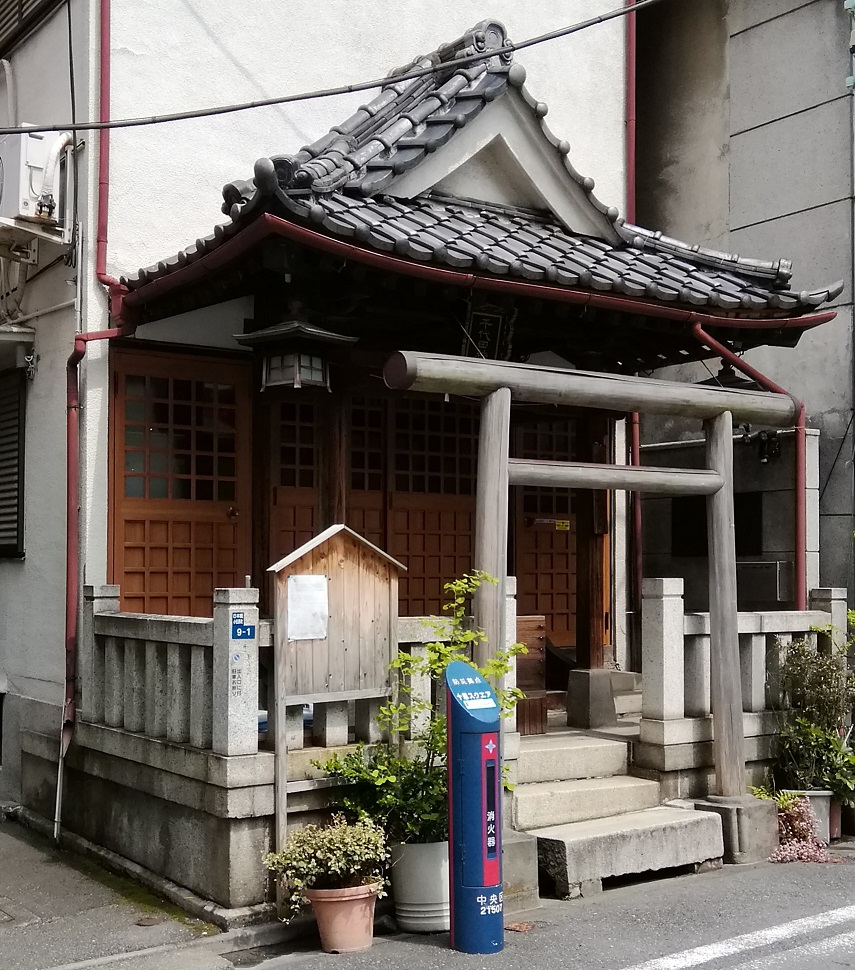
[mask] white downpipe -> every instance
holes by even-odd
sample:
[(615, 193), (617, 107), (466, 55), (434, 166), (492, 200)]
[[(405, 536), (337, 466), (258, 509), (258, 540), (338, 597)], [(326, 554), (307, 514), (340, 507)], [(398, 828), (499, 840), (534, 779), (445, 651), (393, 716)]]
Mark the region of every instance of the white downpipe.
[(16, 318), (13, 322), (17, 325), (38, 317), (62, 310), (70, 307), (74, 307), (77, 302), (75, 298), (61, 303), (42, 308)]
[(0, 65), (3, 69), (5, 79), (7, 98), (8, 125), (15, 128), (18, 125), (17, 112), (17, 106), (16, 85), (12, 66), (10, 61), (4, 58), (0, 61)]
[(61, 156), (64, 151), (73, 145), (73, 136), (71, 132), (65, 131), (60, 134), (51, 146), (46, 162), (40, 196), (41, 202), (53, 198), (54, 186)]

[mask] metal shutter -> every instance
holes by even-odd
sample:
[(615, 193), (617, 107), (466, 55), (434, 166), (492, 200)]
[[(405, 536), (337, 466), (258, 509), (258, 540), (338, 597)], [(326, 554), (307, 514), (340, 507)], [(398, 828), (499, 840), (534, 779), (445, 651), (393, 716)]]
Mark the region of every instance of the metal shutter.
[(24, 553), (24, 503), (25, 378), (22, 369), (0, 375), (0, 557), (22, 557)]

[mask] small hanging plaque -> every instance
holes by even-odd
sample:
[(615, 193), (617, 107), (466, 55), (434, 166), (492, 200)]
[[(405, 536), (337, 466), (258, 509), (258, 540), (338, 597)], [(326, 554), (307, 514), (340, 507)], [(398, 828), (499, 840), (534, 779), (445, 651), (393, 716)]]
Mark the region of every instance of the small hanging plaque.
[(328, 580), (327, 575), (290, 575), (287, 579), (287, 637), (288, 641), (305, 640), (323, 640), (328, 638), (329, 609)]

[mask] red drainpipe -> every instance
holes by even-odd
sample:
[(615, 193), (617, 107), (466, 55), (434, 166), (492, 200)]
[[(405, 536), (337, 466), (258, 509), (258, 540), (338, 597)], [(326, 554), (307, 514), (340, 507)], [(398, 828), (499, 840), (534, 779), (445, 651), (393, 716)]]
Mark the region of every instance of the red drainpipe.
[[(112, 329), (75, 334), (74, 349), (67, 360), (67, 393), (66, 554), (65, 689), (57, 783), (54, 839), (58, 841), (60, 832), (64, 759), (72, 739), (76, 714), (75, 699), (78, 635), (79, 573), (79, 440), (80, 418), (79, 367), (90, 341), (108, 339), (128, 334), (134, 329), (123, 323), (123, 297), (129, 291), (119, 281), (106, 273), (106, 262), (109, 204), (110, 129), (100, 129), (99, 134), (99, 176), (95, 273), (97, 281), (108, 288), (110, 315), (121, 325)], [(99, 120), (108, 122), (110, 115), (110, 0), (100, 0), (100, 35)]]
[(692, 325), (693, 336), (702, 344), (768, 391), (789, 396), (799, 410), (795, 427), (795, 464), (794, 483), (795, 495), (794, 536), (795, 606), (801, 612), (807, 609), (806, 545), (806, 423), (804, 403), (798, 399), (736, 355), (733, 351), (710, 335), (697, 322)]
[[(123, 297), (128, 291), (126, 287), (106, 272), (106, 264), (108, 233), (110, 154), (110, 130), (102, 127), (99, 131), (99, 172), (95, 272), (98, 282), (108, 287), (111, 315), (121, 319)], [(99, 87), (99, 121), (105, 122), (110, 120), (111, 80), (111, 0), (100, 0), (100, 64)]]
[[(626, 95), (625, 100), (626, 134), (626, 216), (628, 223), (634, 223), (636, 219), (636, 181), (637, 89), (637, 15), (631, 12), (626, 19)], [(642, 495), (634, 490), (630, 495), (632, 531), (632, 560), (633, 566), (630, 604), (633, 616), (633, 627), (631, 636), (630, 669), (640, 669), (640, 620), (642, 600), (643, 560)], [(640, 419), (637, 411), (630, 414), (630, 461), (632, 466), (641, 466)], [(627, 0), (627, 7), (635, 6), (635, 0)]]

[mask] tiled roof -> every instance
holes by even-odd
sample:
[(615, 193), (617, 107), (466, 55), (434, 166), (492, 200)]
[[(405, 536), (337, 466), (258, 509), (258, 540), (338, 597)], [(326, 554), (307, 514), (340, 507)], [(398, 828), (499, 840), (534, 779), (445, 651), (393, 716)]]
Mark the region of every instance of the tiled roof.
[[(225, 186), (223, 210), (232, 220), (179, 255), (122, 281), (134, 290), (204, 256), (265, 211), (353, 241), (360, 246), (452, 268), (709, 308), (747, 315), (768, 313), (798, 315), (837, 297), (843, 282), (813, 291), (790, 291), (791, 266), (787, 260), (761, 261), (704, 249), (623, 222), (616, 208), (603, 205), (593, 194), (594, 180), (582, 176), (569, 164), (569, 143), (556, 138), (544, 124), (547, 106), (533, 98), (524, 86), (525, 70), (509, 52), (405, 82), (394, 78), (412, 69), (438, 67), (462, 55), (497, 51), (508, 42), (502, 24), (485, 20), (456, 41), (397, 70), (375, 98), (319, 140), (296, 153), (257, 161), (254, 179)], [(570, 174), (603, 218), (603, 238), (572, 233), (550, 214), (428, 194), (410, 200), (383, 195), (397, 179), (443, 145), (493, 101), (506, 95), (516, 88)]]

